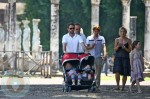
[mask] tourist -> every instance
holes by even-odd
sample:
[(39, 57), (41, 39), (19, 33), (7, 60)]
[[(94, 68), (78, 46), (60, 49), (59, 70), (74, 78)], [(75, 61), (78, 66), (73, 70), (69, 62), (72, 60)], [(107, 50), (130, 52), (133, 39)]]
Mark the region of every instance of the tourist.
[(120, 27), (119, 30), (119, 36), (121, 36), (117, 38), (116, 37), (114, 46), (115, 54), (114, 65), (113, 69), (113, 73), (115, 73), (116, 82), (117, 84), (117, 88), (114, 89), (116, 90), (120, 90), (120, 84), (119, 86), (120, 79), (120, 75), (122, 75), (123, 76), (122, 81), (122, 86), (121, 90), (123, 91), (127, 80), (127, 76), (130, 76), (130, 63), (129, 54), (131, 50), (131, 41), (130, 39), (126, 37), (127, 32), (126, 28), (122, 27)]
[(106, 57), (106, 49), (105, 42), (105, 38), (99, 34), (101, 29), (100, 30), (100, 26), (94, 26), (93, 29), (93, 33), (92, 35), (87, 37), (86, 43), (87, 45), (87, 49), (88, 49), (90, 54), (95, 57), (94, 66), (95, 64), (96, 78), (96, 86), (97, 88), (95, 89), (100, 90), (99, 86), (100, 86), (101, 71), (101, 70), (103, 66), (102, 56), (101, 55), (102, 51), (105, 51), (103, 52), (104, 54), (103, 58), (105, 62)]
[[(81, 25), (78, 23), (76, 23), (75, 26), (75, 31), (74, 31), (76, 35), (77, 33), (80, 37), (81, 35), (81, 37), (85, 44), (86, 42), (86, 37), (83, 33), (79, 32), (81, 31)], [(79, 47), (79, 53), (84, 53), (85, 51), (81, 45)]]
[(63, 36), (62, 40), (63, 48), (63, 52), (66, 53), (79, 53), (79, 46), (80, 44), (85, 51), (86, 49), (85, 44), (84, 43), (81, 37), (82, 36), (78, 36), (80, 35), (74, 33), (75, 25), (73, 23), (69, 23), (67, 27), (68, 33)]
[(140, 83), (138, 82), (144, 81), (144, 77), (143, 73), (144, 69), (144, 63), (142, 53), (143, 52), (139, 49), (141, 48), (141, 44), (140, 41), (134, 41), (132, 45), (132, 50), (130, 55), (130, 59), (131, 71), (131, 86), (129, 88), (131, 93), (132, 91), (132, 89), (135, 83), (136, 83), (137, 88), (138, 92), (138, 93), (142, 93), (140, 86)]

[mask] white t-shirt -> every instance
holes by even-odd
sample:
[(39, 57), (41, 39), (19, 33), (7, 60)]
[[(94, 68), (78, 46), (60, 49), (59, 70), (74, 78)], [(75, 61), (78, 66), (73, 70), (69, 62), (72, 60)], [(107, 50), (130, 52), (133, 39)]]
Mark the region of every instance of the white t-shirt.
[(82, 36), (80, 36), (76, 34), (72, 37), (68, 34), (70, 33), (66, 34), (65, 34), (62, 39), (62, 43), (66, 43), (67, 44), (66, 47), (66, 52), (71, 53), (79, 53), (79, 44), (82, 43), (83, 43), (83, 41), (81, 37)]
[(90, 54), (95, 57), (101, 57), (101, 54), (103, 50), (103, 44), (105, 44), (105, 40), (104, 37), (99, 35), (97, 39), (94, 39), (94, 35), (90, 35), (92, 36), (88, 36), (86, 40), (86, 44), (88, 45), (88, 43), (91, 47), (95, 42), (96, 46), (88, 52), (90, 53)]
[[(86, 36), (82, 33), (80, 33), (79, 37), (80, 35), (82, 39), (85, 44), (86, 44)], [(80, 52), (83, 53), (84, 51), (84, 50), (82, 46), (80, 44), (79, 46), (79, 54)]]

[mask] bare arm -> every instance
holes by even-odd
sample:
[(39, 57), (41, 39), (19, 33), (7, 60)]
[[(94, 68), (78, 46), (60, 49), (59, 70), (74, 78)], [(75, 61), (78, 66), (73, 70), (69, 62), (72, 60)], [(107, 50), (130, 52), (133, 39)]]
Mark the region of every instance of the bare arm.
[(144, 58), (142, 54), (142, 51), (140, 51), (141, 60), (142, 64), (142, 68), (144, 72)]
[(107, 45), (103, 44), (103, 47), (104, 57), (108, 56), (107, 55), (106, 46)]
[(130, 55), (130, 59), (131, 71), (133, 71), (133, 53), (131, 51)]
[(114, 50), (117, 51), (118, 50), (120, 46), (119, 43), (119, 39), (117, 38), (115, 39)]
[(80, 44), (85, 51), (87, 51), (87, 49), (84, 42), (80, 43)]
[(131, 44), (132, 42), (130, 38), (128, 41), (129, 47), (128, 48), (124, 47), (124, 50), (128, 51), (126, 52), (131, 52), (132, 47)]
[(63, 51), (65, 54), (66, 50), (66, 45), (68, 44), (64, 43), (63, 44)]
[(92, 45), (88, 44), (87, 43), (86, 49), (89, 50), (93, 49), (95, 46), (95, 44)]
[(106, 46), (107, 45), (103, 44), (103, 49), (104, 57), (104, 61), (106, 61), (107, 55)]

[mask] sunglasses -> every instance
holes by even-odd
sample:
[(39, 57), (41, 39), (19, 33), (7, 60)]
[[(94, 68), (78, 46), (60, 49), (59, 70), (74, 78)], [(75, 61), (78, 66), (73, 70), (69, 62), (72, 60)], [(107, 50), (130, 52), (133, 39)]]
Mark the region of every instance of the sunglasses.
[(70, 30), (75, 28), (69, 28)]

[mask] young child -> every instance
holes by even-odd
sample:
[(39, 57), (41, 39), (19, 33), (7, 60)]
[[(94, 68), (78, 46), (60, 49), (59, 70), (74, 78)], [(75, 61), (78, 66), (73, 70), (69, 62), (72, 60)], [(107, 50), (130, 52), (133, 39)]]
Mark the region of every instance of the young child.
[(88, 80), (92, 79), (91, 78), (91, 74), (86, 72), (91, 70), (90, 65), (86, 65), (85, 68), (81, 69), (83, 70), (82, 77), (88, 77)]
[(74, 69), (70, 63), (66, 63), (65, 68), (68, 72), (67, 71), (67, 76), (70, 77), (71, 77), (72, 83), (72, 85), (75, 85), (75, 78), (77, 75), (78, 79), (78, 83), (76, 84), (81, 85), (80, 80), (81, 82), (81, 77), (80, 73), (77, 73), (75, 67)]
[(138, 93), (142, 93), (141, 89), (140, 88), (140, 83), (138, 82), (144, 81), (144, 77), (143, 73), (144, 69), (144, 64), (141, 49), (140, 51), (141, 46), (140, 41), (134, 41), (132, 45), (132, 50), (130, 54), (130, 58), (131, 72), (131, 86), (129, 87), (130, 91), (131, 92), (132, 92), (132, 88), (136, 82), (137, 89), (138, 91)]

